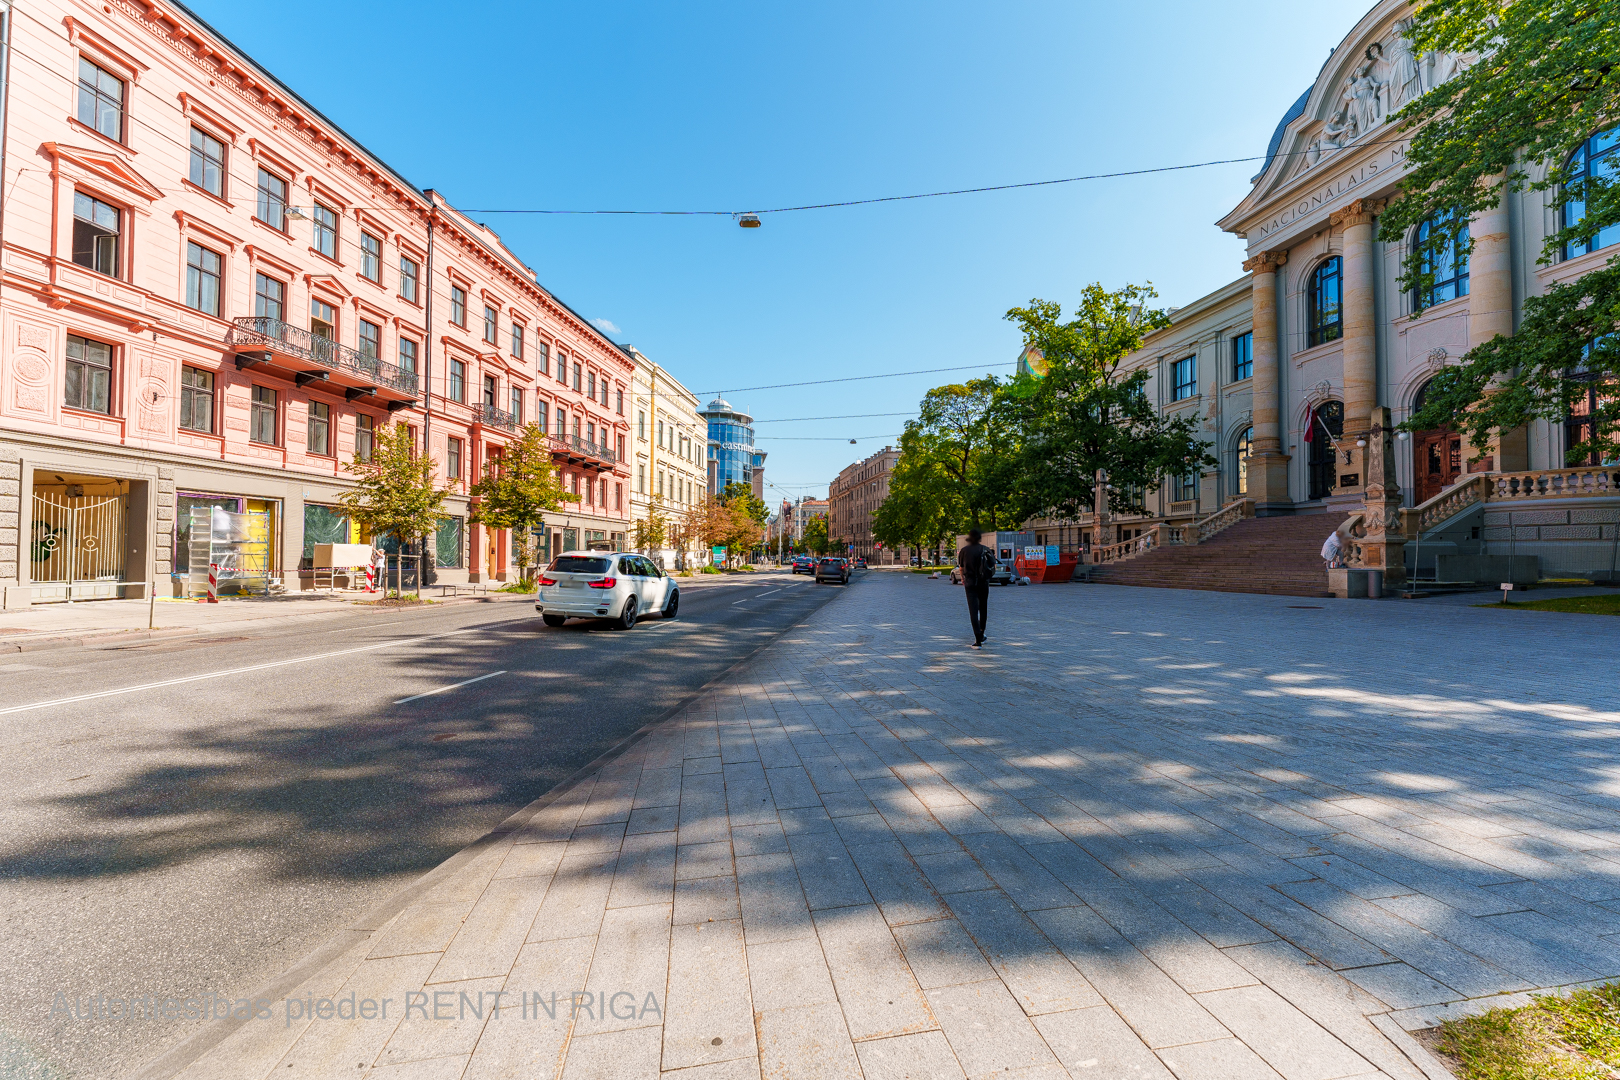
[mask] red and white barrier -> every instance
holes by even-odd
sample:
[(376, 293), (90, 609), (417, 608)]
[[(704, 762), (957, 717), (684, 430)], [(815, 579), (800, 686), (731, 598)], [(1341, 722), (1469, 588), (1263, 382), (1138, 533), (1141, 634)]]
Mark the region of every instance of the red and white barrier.
[(210, 563), (208, 574), (208, 590), (206, 603), (218, 604), (218, 563)]
[(366, 582), (366, 592), (376, 592), (376, 573), (373, 565), (368, 564), (365, 568)]

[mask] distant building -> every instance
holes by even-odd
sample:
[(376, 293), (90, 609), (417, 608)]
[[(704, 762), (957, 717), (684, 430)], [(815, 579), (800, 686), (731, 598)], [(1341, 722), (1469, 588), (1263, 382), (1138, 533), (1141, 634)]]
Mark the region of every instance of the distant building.
[(865, 460), (846, 467), (829, 487), (828, 536), (835, 545), (844, 544), (844, 553), (854, 557), (864, 557), (869, 563), (887, 565), (908, 561), (908, 551), (879, 547), (871, 532), (872, 515), (888, 495), (891, 472), (900, 455), (899, 449), (889, 446)]
[(709, 493), (716, 495), (722, 493), (730, 481), (749, 483), (757, 497), (763, 498), (765, 453), (754, 448), (753, 420), (750, 415), (735, 409), (722, 398), (717, 397), (699, 414), (708, 424), (708, 453), (707, 476)]
[(634, 521), (645, 521), (651, 508), (656, 506), (666, 519), (666, 542), (647, 553), (667, 569), (679, 565), (682, 552), (690, 553), (694, 546), (683, 533), (690, 524), (692, 515), (706, 488), (706, 434), (698, 410), (698, 398), (675, 378), (631, 344), (622, 346), (635, 362), (630, 416), (632, 459), (625, 462), (631, 473), (632, 548), (634, 544)]

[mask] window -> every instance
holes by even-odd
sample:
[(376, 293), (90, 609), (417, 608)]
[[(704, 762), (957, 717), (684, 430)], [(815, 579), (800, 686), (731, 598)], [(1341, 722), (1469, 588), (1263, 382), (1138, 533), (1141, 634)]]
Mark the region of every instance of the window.
[(461, 554), (463, 523), (463, 518), (456, 516), (441, 518), (435, 537), (435, 565), (441, 568), (455, 568), (461, 566)]
[(576, 362), (572, 366), (573, 374), (572, 386), (576, 392), (581, 390), (582, 382), (582, 372), (581, 365)]
[(549, 358), (549, 349), (547, 345), (537, 337), (537, 371), (541, 374), (549, 375), (550, 371)]
[(451, 322), (460, 327), (465, 328), (467, 319), (466, 308), (467, 295), (465, 290), (457, 286), (452, 285), (450, 290), (451, 302)]
[(524, 393), (522, 389), (514, 386), (510, 390), (510, 410), (517, 424), (522, 425), (524, 414)]
[(364, 462), (371, 462), (374, 449), (374, 419), (370, 415), (362, 413), (356, 415), (355, 456), (357, 461)]
[(190, 182), (215, 196), (224, 197), (225, 160), (225, 151), (222, 142), (194, 126), (190, 132)]
[(337, 260), (337, 217), (336, 212), (317, 202), (313, 208), (313, 232), (314, 246), (319, 253), (333, 260)]
[(559, 353), (557, 359), (557, 382), (567, 385), (567, 354)]
[(336, 325), (337, 313), (335, 307), (319, 299), (312, 297), (310, 308), (310, 331), (317, 337), (329, 340), (336, 340)]
[(110, 395), (112, 346), (90, 339), (68, 335), (64, 403), (69, 407), (110, 414)]
[(367, 278), (375, 282), (381, 283), (382, 240), (368, 232), (362, 231), (360, 239), (361, 257), (361, 273)]
[(187, 430), (210, 433), (214, 430), (213, 390), (214, 378), (210, 372), (183, 365), (181, 375), (180, 427)]
[(594, 401), (597, 395), (596, 390), (597, 385), (596, 374), (594, 371), (587, 371), (587, 397)]
[(277, 445), (277, 391), (254, 384), (252, 388), (249, 438), (252, 442), (270, 445)]
[(400, 260), (400, 295), (409, 302), (415, 303), (417, 299), (419, 266), (416, 262), (408, 257), (401, 255)]
[(122, 142), (123, 131), (124, 81), (82, 56), (79, 61), (78, 102), (77, 120), (111, 139)]
[(638, 463), (637, 470), (637, 485), (636, 490), (642, 494), (646, 494), (646, 468), (645, 464)]
[(1232, 340), (1232, 381), (1239, 381), (1253, 377), (1253, 363), (1252, 350), (1253, 336), (1250, 332), (1235, 336)]
[(324, 402), (310, 401), (308, 406), (307, 449), (309, 453), (324, 456), (328, 455), (330, 443), (330, 406)]
[(624, 458), (625, 440), (623, 435), (618, 435), (616, 439), (617, 445), (617, 457), (621, 462)]
[(656, 421), (656, 443), (660, 449), (665, 449), (665, 428), (663, 420)]
[(187, 242), (186, 302), (187, 307), (215, 316), (220, 315), (220, 294), (221, 256), (193, 242)]
[(655, 490), (657, 498), (662, 498), (664, 494), (664, 473), (660, 470), (656, 475), (656, 486)]
[(119, 243), (122, 216), (119, 209), (81, 192), (75, 192), (72, 262), (96, 272), (116, 277), (119, 270)]
[(559, 407), (556, 411), (556, 434), (562, 436), (566, 434), (566, 423), (567, 415), (565, 410)]
[(1174, 501), (1180, 502), (1195, 501), (1198, 496), (1199, 476), (1196, 472), (1176, 477), (1174, 484), (1172, 495)]
[(491, 408), (496, 408), (498, 387), (496, 377), (492, 375), (485, 375), (482, 380), (483, 390), (483, 404)]
[(398, 365), (402, 371), (414, 374), (417, 370), (418, 343), (412, 339), (401, 337), (398, 342)]
[(484, 325), (483, 338), (485, 342), (492, 344), (496, 343), (497, 337), (497, 313), (494, 308), (487, 305), (484, 308)]
[(285, 283), (258, 273), (255, 280), (255, 315), (259, 317), (279, 321), (284, 318), (284, 303), (286, 288)]
[(620, 483), (615, 483), (614, 487), (615, 503), (614, 507), (616, 511), (623, 511), (623, 485)]
[(544, 400), (537, 398), (536, 423), (541, 433), (547, 433), (548, 427), (548, 409)]
[(638, 410), (638, 418), (637, 422), (638, 436), (638, 440), (642, 441), (646, 441), (646, 419), (645, 412)]
[[(1437, 252), (1425, 252), (1421, 260), (1421, 268), (1424, 275), (1433, 277), (1429, 287), (1415, 296), (1415, 306), (1418, 310), (1469, 294), (1469, 271), (1467, 254), (1458, 255), (1458, 247), (1466, 247), (1470, 234), (1465, 223), (1456, 237), (1445, 241), (1442, 249)], [(1443, 214), (1426, 220), (1419, 225), (1416, 236), (1418, 245), (1424, 245), (1436, 231), (1443, 232), (1449, 230), (1450, 214)]]
[(359, 321), (358, 338), (359, 350), (363, 358), (376, 361), (380, 356), (381, 326), (363, 319)]
[(257, 196), (257, 217), (268, 225), (280, 231), (286, 232), (286, 206), (288, 191), (288, 183), (278, 176), (260, 167), (258, 173)]
[(524, 354), (524, 327), (514, 321), (511, 327), (511, 354), (520, 360)]
[(449, 396), (452, 401), (459, 403), (465, 403), (465, 388), (466, 366), (463, 361), (451, 359), (449, 363)]
[(462, 440), (452, 437), (447, 440), (446, 469), (446, 475), (448, 479), (455, 480), (461, 479), (462, 473)]
[(1253, 430), (1252, 426), (1245, 429), (1239, 436), (1235, 445), (1235, 466), (1234, 470), (1236, 494), (1247, 494), (1247, 472), (1249, 456), (1252, 448)]
[[(1571, 160), (1571, 184), (1582, 181), (1590, 177), (1606, 177), (1613, 180), (1620, 169), (1620, 126), (1595, 134), (1578, 148)], [(1572, 258), (1609, 246), (1620, 240), (1620, 222), (1602, 229), (1588, 240), (1566, 244), (1565, 257)], [(1572, 198), (1564, 204), (1562, 211), (1562, 225), (1566, 228), (1579, 224), (1585, 217), (1585, 199)]]
[(1321, 263), (1311, 275), (1307, 329), (1307, 346), (1314, 346), (1339, 339), (1342, 334), (1341, 288), (1342, 284), (1342, 258), (1335, 256)]
[(1197, 392), (1196, 377), (1196, 356), (1190, 356), (1173, 362), (1171, 371), (1172, 377), (1172, 401), (1178, 401), (1195, 396)]
[(620, 415), (624, 415), (624, 393), (622, 389), (616, 390), (616, 412)]

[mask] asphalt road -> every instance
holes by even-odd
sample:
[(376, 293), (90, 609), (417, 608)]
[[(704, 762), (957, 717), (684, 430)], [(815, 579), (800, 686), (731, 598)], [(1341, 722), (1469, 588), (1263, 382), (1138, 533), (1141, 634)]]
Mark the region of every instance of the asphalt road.
[(582, 621), (546, 628), (529, 603), (454, 606), (397, 614), (361, 613), (340, 623), (127, 647), (26, 653), (0, 667), (0, 1078), (122, 1077), (197, 1030), (198, 1020), (74, 1018), (65, 1005), (93, 997), (245, 995), (277, 976), (343, 925), (455, 853), (626, 736), (688, 699), (702, 685), (842, 591), (777, 574), (684, 590), (677, 620), (647, 619), (626, 633)]

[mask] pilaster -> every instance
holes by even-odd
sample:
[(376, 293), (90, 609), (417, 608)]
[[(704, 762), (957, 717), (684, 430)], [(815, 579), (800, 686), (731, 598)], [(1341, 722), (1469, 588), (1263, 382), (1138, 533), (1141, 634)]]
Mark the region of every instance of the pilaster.
[(1356, 200), (1330, 215), (1330, 223), (1343, 228), (1343, 289), (1342, 302), (1343, 337), (1344, 427), (1342, 445), (1352, 460), (1340, 472), (1355, 475), (1359, 483), (1341, 485), (1337, 494), (1352, 493), (1372, 482), (1365, 447), (1357, 445), (1373, 425), (1372, 411), (1377, 404), (1377, 331), (1373, 245), (1375, 220), (1385, 203), (1375, 200)]
[(1284, 453), (1281, 434), (1279, 393), (1281, 352), (1279, 338), (1276, 296), (1277, 268), (1287, 263), (1287, 251), (1278, 250), (1260, 253), (1244, 262), (1243, 269), (1252, 272), (1253, 305), (1252, 384), (1253, 437), (1248, 461), (1248, 494), (1255, 500), (1257, 513), (1262, 515), (1291, 512), (1292, 503), (1288, 490), (1288, 455)]

